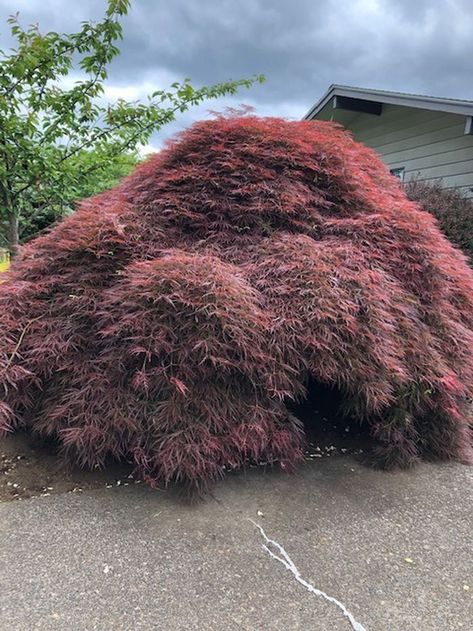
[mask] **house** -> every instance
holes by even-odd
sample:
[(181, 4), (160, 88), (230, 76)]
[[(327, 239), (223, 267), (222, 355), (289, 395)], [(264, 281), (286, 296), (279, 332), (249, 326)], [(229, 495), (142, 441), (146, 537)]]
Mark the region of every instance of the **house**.
[(376, 150), (394, 175), (403, 180), (416, 179), (430, 181), (440, 180), (443, 187), (458, 189), (468, 196), (473, 197), (473, 101), (425, 96), (336, 85), (331, 85), (325, 95), (304, 115), (306, 120), (335, 120), (352, 132), (356, 140), (360, 141)]

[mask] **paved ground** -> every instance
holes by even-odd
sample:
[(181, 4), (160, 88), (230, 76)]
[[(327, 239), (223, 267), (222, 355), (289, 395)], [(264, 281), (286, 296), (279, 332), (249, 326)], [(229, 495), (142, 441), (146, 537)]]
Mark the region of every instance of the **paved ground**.
[(55, 630), (66, 631), (155, 630), (350, 631), (350, 622), (335, 605), (303, 589), (292, 573), (262, 549), (263, 535), (248, 519), (256, 521), (285, 548), (305, 580), (342, 602), (366, 631), (444, 631), (473, 629), (473, 594), (471, 528), (473, 512), (473, 470), (459, 465), (424, 465), (410, 473), (384, 474), (363, 468), (347, 457), (310, 462), (295, 476), (252, 470), (246, 475), (232, 475), (216, 487), (215, 498), (194, 507), (183, 505), (173, 494), (149, 490), (137, 485), (3, 503), (0, 507), (0, 629), (6, 631)]

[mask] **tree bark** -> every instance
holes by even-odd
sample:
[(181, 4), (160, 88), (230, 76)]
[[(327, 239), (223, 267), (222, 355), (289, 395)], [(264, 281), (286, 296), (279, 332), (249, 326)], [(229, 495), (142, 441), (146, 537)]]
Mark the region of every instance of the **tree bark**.
[[(15, 207), (13, 199), (11, 186), (9, 180), (9, 163), (8, 154), (4, 148), (3, 154), (6, 169), (5, 179), (0, 182), (0, 202), (3, 207), (4, 217), (6, 214), (7, 224), (7, 239), (11, 257), (15, 256), (17, 252), (19, 243), (19, 225), (18, 216), (14, 209)], [(4, 133), (3, 138), (5, 144), (5, 135)]]
[(8, 213), (8, 245), (10, 253), (13, 258), (17, 253), (19, 242), (19, 232), (18, 217), (15, 213), (10, 210)]

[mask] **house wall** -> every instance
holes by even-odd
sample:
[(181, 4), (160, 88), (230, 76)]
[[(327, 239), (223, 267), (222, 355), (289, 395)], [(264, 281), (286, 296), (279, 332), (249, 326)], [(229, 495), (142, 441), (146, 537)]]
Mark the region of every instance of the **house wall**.
[(375, 149), (390, 168), (405, 167), (405, 180), (415, 179), (432, 181), (441, 179), (442, 186), (446, 188), (457, 188), (467, 195), (473, 197), (473, 135), (465, 135), (465, 116), (414, 109), (398, 106), (384, 105), (382, 114), (378, 116), (358, 114), (345, 126), (353, 132), (356, 139)]

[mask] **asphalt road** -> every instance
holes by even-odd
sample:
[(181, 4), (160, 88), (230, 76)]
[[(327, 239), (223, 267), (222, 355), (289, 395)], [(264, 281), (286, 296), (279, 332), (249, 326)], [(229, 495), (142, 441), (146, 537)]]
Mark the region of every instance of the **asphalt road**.
[[(217, 485), (214, 498), (195, 506), (186, 506), (171, 492), (153, 491), (139, 485), (36, 498), (0, 505), (0, 630), (5, 631), (55, 630), (66, 631), (154, 630), (349, 631), (354, 627), (338, 606), (300, 584), (293, 572), (263, 549), (264, 535), (250, 520), (260, 525), (268, 537), (278, 541), (299, 571), (302, 579), (341, 602), (365, 631), (445, 631), (473, 629), (473, 561), (471, 529), (473, 518), (473, 469), (458, 465), (424, 465), (409, 473), (387, 474), (366, 469), (347, 457), (310, 461), (295, 476), (257, 470), (231, 476)], [(275, 554), (282, 555), (273, 545), (268, 548)]]

